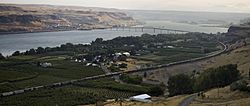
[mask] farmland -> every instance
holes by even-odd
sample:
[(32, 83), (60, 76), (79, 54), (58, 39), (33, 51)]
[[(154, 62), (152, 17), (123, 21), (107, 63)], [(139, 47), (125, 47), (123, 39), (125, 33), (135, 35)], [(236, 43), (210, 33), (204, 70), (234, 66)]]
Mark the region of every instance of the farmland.
[[(89, 67), (82, 65), (84, 64), (76, 63), (72, 62), (68, 60), (62, 60), (63, 57), (57, 56), (52, 57), (46, 56), (20, 56), (16, 57), (11, 57), (10, 60), (3, 61), (2, 66), (0, 69), (1, 77), (0, 82), (1, 80), (1, 86), (0, 91), (3, 92), (19, 89), (28, 87), (44, 85), (62, 81), (72, 80), (73, 79), (77, 79), (85, 77), (90, 76), (101, 74), (103, 73), (102, 70), (96, 67)], [(54, 63), (53, 67), (47, 68), (38, 67), (36, 63), (38, 60), (41, 61), (51, 62), (53, 65)], [(8, 67), (3, 67), (3, 65), (7, 65), (8, 63)]]
[(142, 93), (150, 93), (150, 88), (153, 86), (147, 85), (143, 85), (121, 84), (117, 82), (116, 82), (109, 78), (104, 78), (106, 79), (101, 79), (92, 81), (84, 82), (80, 82), (76, 84), (71, 85), (57, 88), (50, 88), (38, 90), (19, 95), (9, 96), (11, 97), (2, 98), (1, 101), (0, 105), (24, 105), (22, 106), (29, 105), (57, 105), (61, 105), (65, 106), (70, 105), (81, 105), (86, 104), (95, 103), (98, 101), (104, 101), (107, 99), (114, 99), (127, 98), (134, 95)]
[[(100, 64), (112, 66), (116, 69), (120, 68), (118, 63), (130, 63), (130, 65), (147, 66), (151, 66), (157, 64), (163, 64), (204, 56), (221, 49), (214, 35), (198, 33), (189, 33), (187, 34), (167, 34), (151, 35), (145, 34), (139, 37), (118, 37), (111, 40), (103, 41), (103, 38), (98, 38), (89, 45), (84, 45), (80, 44), (76, 45), (69, 43), (63, 44), (59, 47), (47, 48), (38, 47), (37, 49), (31, 49), (21, 53), (18, 51), (11, 56), (4, 59), (0, 60), (0, 84), (1, 86), (0, 91), (1, 93), (30, 87), (47, 85), (64, 81), (68, 81), (88, 77), (104, 74), (104, 71), (100, 68)], [(107, 99), (112, 99), (127, 98), (133, 95), (146, 93), (154, 96), (158, 96), (164, 93), (165, 86), (161, 85), (153, 85), (141, 83), (142, 78), (137, 76), (131, 76), (122, 77), (123, 83), (117, 82), (110, 78), (95, 80), (75, 82), (69, 85), (56, 88), (51, 87), (47, 87), (37, 90), (2, 98), (2, 101), (0, 105), (17, 105), (15, 104), (25, 105), (29, 104), (36, 105), (45, 103), (49, 105), (67, 105), (71, 104), (76, 105), (95, 103), (98, 101), (103, 101)], [(121, 68), (123, 70), (130, 71), (128, 70), (135, 66), (130, 66)], [(132, 56), (118, 55), (125, 52), (129, 53)], [(42, 62), (49, 66), (43, 66)], [(48, 101), (49, 98), (50, 102), (43, 102)]]

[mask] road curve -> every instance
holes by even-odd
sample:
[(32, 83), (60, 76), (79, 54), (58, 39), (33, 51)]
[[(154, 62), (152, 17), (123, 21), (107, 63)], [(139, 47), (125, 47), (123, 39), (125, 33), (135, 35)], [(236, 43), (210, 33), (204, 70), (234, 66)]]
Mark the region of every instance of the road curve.
[(179, 103), (179, 105), (177, 106), (188, 106), (193, 100), (196, 96), (198, 94), (194, 94), (192, 95), (191, 95), (187, 97), (183, 100), (181, 101), (183, 102)]
[(14, 95), (19, 94), (25, 93), (31, 91), (44, 88), (50, 88), (63, 86), (72, 84), (76, 82), (78, 82), (90, 80), (98, 79), (106, 77), (111, 77), (118, 76), (123, 74), (127, 74), (139, 72), (144, 72), (161, 68), (164, 68), (177, 65), (189, 63), (198, 61), (213, 57), (221, 54), (227, 51), (227, 47), (224, 43), (220, 42), (219, 43), (224, 47), (223, 50), (219, 51), (209, 55), (202, 57), (195, 58), (181, 61), (175, 62), (170, 63), (146, 68), (135, 70), (124, 72), (116, 72), (103, 74), (89, 77), (83, 77), (85, 78), (78, 79), (67, 81), (55, 83), (52, 84), (39, 86), (27, 88), (22, 89), (8, 92), (1, 93), (0, 96), (1, 97), (5, 97)]

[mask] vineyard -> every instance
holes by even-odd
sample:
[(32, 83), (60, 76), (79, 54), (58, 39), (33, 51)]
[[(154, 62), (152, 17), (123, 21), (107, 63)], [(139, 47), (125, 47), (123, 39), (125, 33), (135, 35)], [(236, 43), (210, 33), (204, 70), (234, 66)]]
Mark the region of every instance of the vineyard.
[[(167, 40), (162, 43), (158, 44), (153, 44), (157, 47), (154, 48), (150, 47), (148, 47), (148, 51), (150, 51), (150, 53), (143, 51), (145, 52), (140, 52), (141, 55), (139, 56), (134, 56), (134, 58), (141, 60), (150, 61), (154, 62), (152, 63), (165, 64), (178, 61), (190, 59), (204, 56), (208, 54), (209, 53), (220, 50), (218, 42), (215, 41), (217, 40), (209, 40), (209, 38), (200, 38), (196, 36), (190, 35), (183, 36), (175, 35), (177, 36), (172, 36), (169, 38), (174, 39), (176, 40), (174, 41), (169, 41)], [(184, 39), (183, 41), (179, 39)]]
[(90, 81), (80, 82), (79, 82), (75, 84), (57, 88), (47, 88), (33, 91), (18, 95), (11, 96), (4, 98), (1, 99), (1, 101), (0, 105), (16, 105), (20, 106), (35, 105), (39, 105), (44, 106), (49, 105), (49, 106), (53, 105), (66, 106), (73, 105), (77, 105), (92, 104), (97, 102), (98, 101), (104, 101), (108, 99), (121, 99), (121, 98), (125, 99), (135, 95), (146, 93), (151, 94), (156, 94), (159, 89), (155, 89), (154, 90), (155, 86), (149, 85), (143, 85), (123, 84), (116, 82), (111, 78), (104, 78), (100, 79)]
[[(98, 75), (103, 73), (101, 69), (97, 67), (87, 67), (84, 65), (80, 63), (76, 63), (69, 60), (64, 60), (63, 57), (59, 56), (41, 56), (37, 55), (35, 56), (21, 56), (11, 57), (10, 59), (0, 62), (0, 83), (1, 89), (0, 87), (0, 92), (5, 92), (19, 89), (29, 87), (44, 85), (62, 81), (67, 81), (69, 80), (82, 78), (84, 77)], [(38, 61), (41, 62), (43, 61), (52, 63), (54, 65), (52, 67), (46, 68), (38, 67), (37, 64)]]
[(106, 89), (98, 88), (91, 88), (81, 87), (71, 86), (67, 86), (67, 87), (51, 89), (45, 89), (27, 93), (20, 95), (11, 96), (6, 98), (1, 99), (0, 105), (7, 106), (11, 106), (15, 105), (22, 106), (46, 106), (57, 105), (61, 106), (80, 105), (94, 103), (107, 99), (116, 98), (126, 98), (136, 94), (134, 93), (128, 92), (124, 92)]

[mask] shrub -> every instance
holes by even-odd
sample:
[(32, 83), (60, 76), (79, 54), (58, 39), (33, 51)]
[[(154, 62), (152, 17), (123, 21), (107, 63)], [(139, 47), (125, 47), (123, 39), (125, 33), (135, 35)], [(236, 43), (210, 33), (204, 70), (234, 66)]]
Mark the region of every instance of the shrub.
[(201, 74), (200, 76), (195, 79), (194, 88), (195, 91), (200, 91), (209, 89), (215, 87), (222, 87), (231, 84), (233, 82), (238, 80), (240, 76), (239, 71), (238, 69), (237, 71), (237, 65), (229, 64), (230, 65), (221, 66), (217, 68), (213, 69), (210, 69)]
[(237, 81), (231, 84), (230, 86), (230, 90), (235, 91), (236, 90), (245, 91), (249, 91), (249, 88), (247, 86), (248, 83), (244, 80), (240, 80), (238, 81)]
[[(218, 87), (222, 87), (230, 84), (235, 81), (237, 81), (240, 77), (239, 70), (237, 70), (237, 65), (229, 64), (230, 65), (221, 66), (217, 68), (214, 69), (214, 68), (206, 70), (205, 72), (200, 74), (200, 76), (191, 78), (191, 77), (187, 75), (181, 74), (174, 76), (170, 77), (168, 83), (168, 87), (170, 96), (178, 95), (181, 94), (185, 94), (207, 90), (211, 88)], [(232, 89), (238, 89), (246, 90), (247, 88), (246, 89), (247, 84), (243, 83), (238, 83), (240, 84), (232, 84)]]
[(19, 56), (21, 54), (20, 51), (16, 51), (11, 55), (14, 56)]
[(193, 92), (192, 85), (192, 81), (191, 77), (187, 76), (189, 75), (180, 74), (178, 75), (176, 75), (169, 78), (168, 84), (168, 88), (170, 96), (172, 96), (180, 94), (192, 93)]
[(164, 94), (164, 89), (162, 87), (158, 86), (154, 86), (150, 88), (149, 93), (151, 96), (159, 96)]
[(123, 75), (120, 77), (122, 81), (129, 83), (136, 84), (141, 84), (142, 82), (142, 77), (133, 75)]

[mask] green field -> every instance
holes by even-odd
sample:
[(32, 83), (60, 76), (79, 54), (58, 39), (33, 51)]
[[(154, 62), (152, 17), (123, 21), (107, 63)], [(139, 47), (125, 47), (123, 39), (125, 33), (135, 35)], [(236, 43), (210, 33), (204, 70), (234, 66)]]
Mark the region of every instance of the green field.
[[(100, 68), (96, 67), (88, 67), (81, 63), (77, 63), (71, 60), (67, 60), (63, 55), (56, 56), (35, 55), (31, 56), (19, 56), (11, 57), (5, 60), (1, 60), (0, 75), (0, 92), (6, 92), (24, 88), (49, 84), (56, 82), (72, 80), (73, 79), (78, 79), (83, 77), (92, 76), (100, 74), (103, 74), (103, 72)], [(13, 105), (23, 106), (32, 105), (40, 105), (44, 106), (55, 105), (65, 106), (72, 105), (77, 105), (95, 103), (100, 100), (103, 101), (107, 99), (126, 98), (135, 95), (144, 93), (148, 93), (152, 92), (152, 85), (145, 85), (123, 84), (116, 82), (110, 78), (106, 78), (102, 79), (96, 80), (91, 81), (79, 82), (72, 85), (64, 86), (56, 88), (45, 88), (17, 95), (1, 98), (0, 106)], [(46, 68), (38, 67), (36, 63), (39, 62), (49, 62), (54, 65), (52, 67)]]
[[(4, 92), (23, 88), (43, 85), (50, 84), (56, 82), (65, 81), (75, 79), (84, 78), (82, 77), (92, 76), (96, 75), (103, 74), (103, 72), (100, 68), (94, 67), (88, 67), (84, 65), (81, 63), (76, 63), (69, 60), (64, 60), (63, 57), (57, 56), (43, 56), (37, 55), (39, 56), (24, 56), (12, 57), (9, 59), (1, 62), (0, 73), (0, 86), (1, 84), (0, 92)], [(53, 67), (46, 68), (38, 67), (36, 63), (37, 61), (43, 62), (41, 61), (53, 63)]]
[(100, 100), (112, 98), (118, 98), (118, 97), (122, 98), (126, 98), (130, 96), (137, 94), (132, 92), (118, 91), (113, 90), (98, 88), (79, 87), (73, 86), (68, 86), (66, 87), (50, 89), (44, 89), (26, 93), (21, 95), (17, 95), (1, 99), (0, 105), (5, 106), (11, 106), (15, 105), (22, 106), (28, 106), (26, 105), (33, 106), (48, 106), (55, 105), (64, 106), (77, 105), (84, 104), (95, 103)]
[[(185, 42), (181, 43), (175, 43), (176, 47), (174, 48), (163, 48), (155, 49), (153, 53), (147, 53), (140, 56), (135, 56), (136, 59), (142, 60), (151, 61), (155, 63), (162, 64), (184, 60), (200, 57), (205, 56), (207, 52), (208, 53), (209, 53), (220, 50), (221, 49), (217, 48), (218, 44), (215, 42), (210, 42), (212, 43), (206, 42), (201, 42), (199, 43), (195, 42), (189, 43), (191, 42)], [(205, 51), (200, 48), (206, 48), (206, 52), (203, 52)]]
[(113, 79), (109, 78), (105, 78), (103, 79), (95, 80), (91, 81), (81, 82), (71, 85), (57, 88), (50, 88), (42, 89), (22, 94), (3, 98), (1, 100), (0, 105), (4, 106), (9, 105), (28, 106), (26, 105), (46, 106), (57, 105), (62, 106), (77, 105), (90, 104), (95, 103), (98, 101), (104, 101), (108, 99), (128, 98), (134, 95), (145, 93), (150, 93), (150, 88), (154, 86), (150, 85), (141, 85), (125, 84), (121, 84), (117, 82), (113, 81)]

